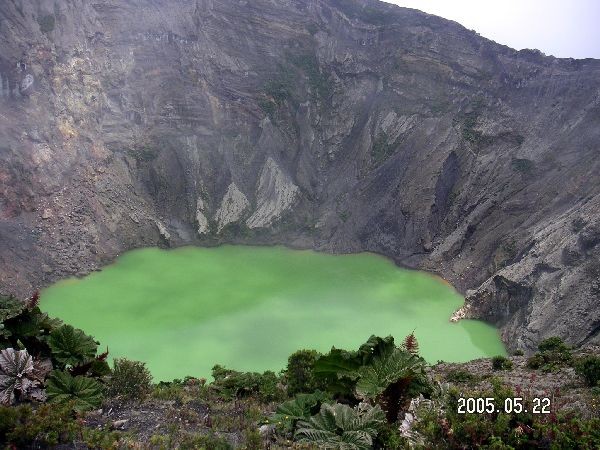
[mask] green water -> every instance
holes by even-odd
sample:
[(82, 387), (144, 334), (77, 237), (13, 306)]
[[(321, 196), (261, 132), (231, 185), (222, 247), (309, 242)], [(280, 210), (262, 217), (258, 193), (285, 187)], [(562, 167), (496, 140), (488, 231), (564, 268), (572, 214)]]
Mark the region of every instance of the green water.
[(494, 327), (478, 321), (448, 322), (449, 316), (462, 304), (462, 297), (445, 282), (426, 273), (400, 269), (387, 259), (367, 253), (340, 256), (275, 247), (223, 246), (215, 248), (187, 247), (168, 251), (152, 248), (133, 251), (123, 255), (113, 264), (82, 279), (63, 280), (42, 292), (42, 309), (87, 332), (109, 348), (112, 357), (125, 357), (146, 362), (156, 380), (169, 380), (187, 375), (208, 377), (214, 364), (247, 371), (279, 370), (285, 367), (287, 356), (297, 349), (308, 348), (326, 351), (333, 345), (354, 350), (372, 334), (394, 336), (399, 341), (414, 329), (423, 355), (429, 361), (460, 361), (506, 353)]

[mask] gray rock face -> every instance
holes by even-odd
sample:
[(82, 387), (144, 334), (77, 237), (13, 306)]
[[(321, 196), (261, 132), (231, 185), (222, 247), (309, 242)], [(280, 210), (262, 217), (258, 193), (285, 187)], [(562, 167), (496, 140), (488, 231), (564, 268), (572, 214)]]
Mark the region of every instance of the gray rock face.
[(210, 231), (208, 219), (204, 214), (204, 209), (205, 209), (203, 200), (200, 198), (198, 198), (197, 203), (196, 215), (196, 219), (198, 226), (197, 230), (198, 234), (203, 235), (207, 234)]
[(257, 203), (256, 210), (246, 222), (249, 229), (264, 227), (269, 227), (272, 223), (280, 218), (284, 212), (288, 210), (293, 204), (297, 196), (299, 189), (283, 171), (281, 170), (273, 159), (269, 156), (261, 172), (256, 195)]
[(509, 347), (532, 348), (539, 340), (558, 333), (574, 344), (600, 341), (600, 157), (600, 60), (554, 59), (532, 50), (516, 51), (486, 40), (455, 23), (412, 10), (367, 0), (254, 0), (248, 3), (226, 0), (48, 0), (30, 1), (4, 0), (0, 8), (0, 291), (22, 295), (68, 275), (85, 273), (107, 263), (129, 248), (158, 245), (213, 245), (223, 242), (278, 243), (333, 252), (375, 251), (404, 265), (438, 272), (468, 295), (460, 316), (482, 318), (499, 326)]
[(249, 203), (246, 197), (237, 187), (235, 183), (231, 183), (228, 188), (221, 202), (221, 206), (217, 211), (215, 215), (215, 220), (218, 226), (217, 229), (219, 232), (228, 224), (239, 221), (249, 206)]

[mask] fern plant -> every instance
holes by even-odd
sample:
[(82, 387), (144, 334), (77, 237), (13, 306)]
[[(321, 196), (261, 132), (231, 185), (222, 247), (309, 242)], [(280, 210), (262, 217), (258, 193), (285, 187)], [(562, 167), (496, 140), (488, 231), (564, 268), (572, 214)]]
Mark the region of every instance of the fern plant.
[(299, 442), (312, 444), (324, 449), (363, 450), (372, 448), (374, 439), (377, 435), (380, 428), (385, 422), (385, 415), (379, 406), (373, 407), (363, 402), (354, 408), (337, 403), (332, 405), (328, 404), (323, 404), (319, 413), (308, 420), (299, 422), (296, 438)]
[(97, 408), (101, 405), (103, 397), (103, 392), (102, 387), (98, 382), (91, 378), (82, 376), (73, 376), (67, 372), (55, 370), (51, 372), (47, 382), (47, 394), (49, 402), (60, 403), (73, 402), (74, 409), (81, 411)]
[(419, 352), (419, 345), (415, 335), (414, 336), (414, 331), (405, 337), (405, 338), (402, 345), (402, 348), (406, 351), (412, 354), (417, 355)]
[(0, 351), (0, 403), (4, 405), (11, 405), (17, 401), (30, 400), (45, 401), (45, 395), (42, 385), (46, 375), (51, 369), (51, 363), (47, 360), (42, 360), (34, 361), (26, 350), (16, 350), (11, 348)]

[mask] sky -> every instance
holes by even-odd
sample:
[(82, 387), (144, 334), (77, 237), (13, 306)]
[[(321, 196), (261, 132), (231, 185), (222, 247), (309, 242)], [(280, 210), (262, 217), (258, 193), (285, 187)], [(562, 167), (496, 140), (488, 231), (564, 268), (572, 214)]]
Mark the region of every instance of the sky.
[(416, 9), (455, 21), (489, 39), (516, 49), (537, 48), (547, 55), (565, 58), (600, 58), (600, 0), (463, 0), (383, 0), (398, 5)]

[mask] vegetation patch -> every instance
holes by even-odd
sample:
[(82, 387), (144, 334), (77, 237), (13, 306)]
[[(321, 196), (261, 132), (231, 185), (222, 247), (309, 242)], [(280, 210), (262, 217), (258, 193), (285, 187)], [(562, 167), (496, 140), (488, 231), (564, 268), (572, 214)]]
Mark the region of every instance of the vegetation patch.
[(519, 172), (523, 174), (531, 174), (535, 167), (534, 162), (528, 159), (520, 158), (513, 158), (511, 162), (511, 166), (513, 170)]
[(281, 76), (276, 78), (268, 81), (265, 86), (265, 94), (271, 98), (279, 107), (287, 100), (292, 98), (293, 92), (293, 86), (292, 81), (286, 76)]
[(376, 138), (372, 146), (371, 153), (371, 157), (374, 165), (378, 165), (386, 160), (396, 152), (396, 146), (394, 142), (390, 142), (390, 140), (386, 133), (382, 131), (380, 135)]
[(264, 401), (269, 401), (280, 400), (286, 396), (279, 385), (279, 378), (273, 371), (266, 371), (262, 374), (253, 372), (241, 372), (228, 369), (217, 365), (213, 367), (212, 373), (214, 380), (210, 387), (217, 392), (225, 399), (242, 398), (251, 396), (255, 396)]
[(127, 154), (138, 161), (143, 162), (149, 162), (155, 160), (158, 156), (160, 152), (159, 148), (155, 146), (149, 145), (138, 145), (131, 149), (127, 150)]
[(449, 371), (446, 375), (446, 380), (450, 382), (457, 383), (470, 383), (476, 381), (477, 377), (471, 373), (465, 370), (457, 369), (459, 370), (453, 370)]
[(295, 75), (293, 71), (288, 67), (280, 65), (278, 71), (263, 85), (263, 92), (258, 101), (259, 106), (271, 120), (275, 119), (277, 109), (281, 107), (287, 102), (293, 102), (296, 82)]
[(323, 386), (315, 378), (313, 372), (316, 361), (320, 358), (321, 354), (313, 350), (300, 350), (290, 355), (285, 373), (287, 388), (287, 395), (292, 396), (301, 393), (314, 392)]
[(555, 371), (562, 367), (571, 365), (573, 361), (571, 350), (559, 337), (551, 337), (541, 342), (538, 347), (539, 352), (527, 360), (527, 367), (534, 369), (540, 369), (546, 372), (550, 372)]
[(115, 359), (112, 375), (108, 384), (108, 393), (112, 396), (120, 396), (129, 400), (142, 400), (148, 396), (152, 389), (152, 377), (149, 371), (142, 362), (135, 361), (131, 361), (125, 358)]
[(259, 106), (272, 121), (273, 119), (277, 108), (277, 104), (273, 98), (269, 97), (261, 97), (258, 101)]
[(333, 93), (333, 85), (328, 74), (320, 68), (316, 55), (311, 52), (296, 54), (288, 54), (284, 64), (280, 64), (278, 70), (265, 84), (263, 88), (263, 93), (258, 100), (258, 105), (271, 119), (275, 117), (277, 110), (287, 103), (296, 105), (303, 97), (302, 93), (298, 91), (298, 86), (302, 86), (301, 78), (302, 74), (306, 77), (310, 96), (313, 101), (327, 101)]
[(482, 147), (490, 144), (494, 141), (494, 137), (485, 135), (476, 129), (479, 113), (477, 112), (473, 112), (467, 114), (464, 120), (461, 133), (464, 140), (471, 143), (478, 147)]
[(495, 370), (509, 370), (513, 368), (513, 364), (512, 361), (507, 358), (503, 356), (496, 356), (492, 358), (492, 368)]
[(576, 372), (583, 377), (589, 387), (600, 386), (600, 357), (596, 356), (589, 356), (581, 359), (576, 362), (575, 367)]
[[(443, 390), (431, 400), (416, 402), (414, 406), (414, 416), (403, 425), (407, 439), (412, 445), (421, 448), (450, 448), (454, 449), (469, 448), (510, 449), (552, 448), (596, 448), (600, 443), (600, 418), (582, 419), (571, 414), (536, 415), (532, 413), (531, 399), (525, 399), (527, 412), (518, 412), (505, 410), (504, 405), (516, 397), (523, 396), (497, 380), (492, 380), (492, 390), (459, 390), (455, 388)], [(456, 405), (460, 397), (467, 398), (493, 398), (495, 412), (487, 413), (458, 413)]]
[(49, 33), (53, 31), (55, 27), (55, 16), (51, 14), (49, 14), (38, 18), (38, 23), (40, 27), (41, 32), (44, 33)]
[(305, 54), (290, 56), (290, 62), (303, 71), (308, 78), (309, 85), (312, 97), (316, 100), (326, 100), (331, 96), (333, 89), (332, 84), (328, 76), (321, 71), (315, 53), (311, 53), (309, 54)]

